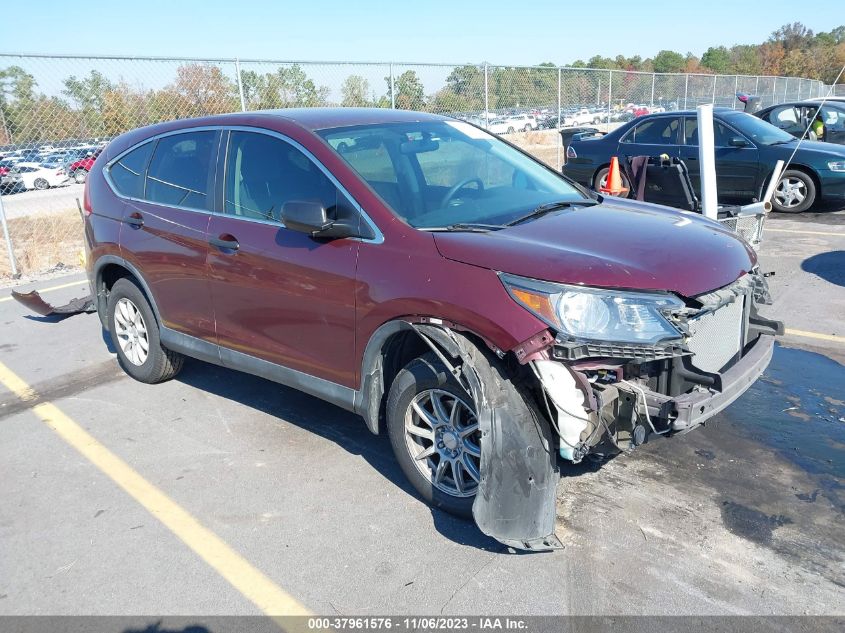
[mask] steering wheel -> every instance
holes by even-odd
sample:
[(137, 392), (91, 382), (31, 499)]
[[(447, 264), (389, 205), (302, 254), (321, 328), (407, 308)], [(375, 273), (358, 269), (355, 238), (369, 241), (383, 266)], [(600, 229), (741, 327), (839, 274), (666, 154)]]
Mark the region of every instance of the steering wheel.
[(472, 178), (468, 178), (460, 181), (449, 189), (443, 197), (440, 203), (439, 207), (442, 208), (446, 207), (451, 200), (452, 200), (459, 190), (472, 183), (477, 183), (479, 192), (484, 190), (483, 182), (479, 178), (476, 177)]

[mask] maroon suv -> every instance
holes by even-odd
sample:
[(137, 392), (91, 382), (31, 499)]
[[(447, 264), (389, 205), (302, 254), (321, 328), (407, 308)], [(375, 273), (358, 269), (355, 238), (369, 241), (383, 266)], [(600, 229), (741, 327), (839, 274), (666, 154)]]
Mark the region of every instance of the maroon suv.
[(374, 109), (310, 109), (233, 114), (159, 124), (119, 136), (99, 156), (87, 180), (85, 198), (88, 272), (101, 317), (127, 374), (150, 384), (176, 376), (186, 355), (264, 377), (301, 390), (361, 415), (373, 434), (386, 429), (401, 468), (422, 496), (436, 507), (475, 519), (481, 529), (504, 543), (527, 550), (553, 547), (558, 457), (577, 463), (589, 454), (608, 457), (658, 436), (683, 432), (704, 422), (742, 394), (767, 366), (781, 324), (759, 316), (757, 306), (768, 301), (767, 287), (750, 245), (719, 224), (688, 213), (590, 193), (503, 140), (469, 124), (432, 114)]

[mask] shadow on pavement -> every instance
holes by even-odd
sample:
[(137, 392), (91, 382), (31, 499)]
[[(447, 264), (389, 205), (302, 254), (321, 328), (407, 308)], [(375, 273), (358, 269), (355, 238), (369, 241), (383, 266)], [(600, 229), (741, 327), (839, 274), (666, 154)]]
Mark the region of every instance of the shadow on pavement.
[[(359, 455), (387, 479), (408, 495), (419, 496), (403, 474), (393, 455), (389, 439), (385, 433), (374, 435), (368, 430), (360, 417), (314, 397), (255, 376), (217, 366), (193, 359), (186, 359), (184, 368), (175, 379), (188, 385), (228, 399), (283, 420), (331, 441), (352, 454)], [(474, 522), (461, 519), (431, 507), (435, 529), (453, 542), (486, 551), (499, 552), (508, 548), (480, 532)]]
[(804, 260), (801, 265), (802, 270), (814, 274), (827, 281), (834, 284), (845, 287), (845, 251), (830, 251), (814, 255)]

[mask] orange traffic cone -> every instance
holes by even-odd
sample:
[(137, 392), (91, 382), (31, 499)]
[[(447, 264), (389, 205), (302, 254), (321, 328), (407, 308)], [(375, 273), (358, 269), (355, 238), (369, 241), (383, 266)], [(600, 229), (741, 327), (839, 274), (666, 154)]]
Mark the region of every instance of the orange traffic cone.
[(612, 157), (609, 170), (605, 184), (599, 188), (599, 192), (613, 196), (627, 195), (629, 189), (623, 186), (619, 166), (618, 157)]

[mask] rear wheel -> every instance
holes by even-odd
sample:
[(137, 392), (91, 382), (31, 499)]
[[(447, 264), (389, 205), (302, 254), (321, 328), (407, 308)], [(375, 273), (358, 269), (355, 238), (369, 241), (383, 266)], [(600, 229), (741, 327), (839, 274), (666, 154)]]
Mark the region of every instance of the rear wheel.
[(37, 178), (34, 182), (34, 188), (40, 190), (44, 190), (49, 189), (50, 186), (47, 180), (43, 178)]
[(161, 346), (158, 325), (147, 298), (136, 283), (126, 277), (116, 281), (109, 294), (107, 309), (107, 315), (109, 330), (121, 366), (127, 374), (139, 381), (152, 384), (165, 381), (174, 377), (181, 368), (184, 360), (182, 355)]
[[(609, 167), (604, 167), (597, 172), (593, 184), (593, 189), (597, 191), (606, 186), (609, 172)], [(629, 193), (631, 189), (631, 185), (624, 173), (623, 174), (620, 169), (620, 177), (622, 182), (622, 186), (628, 189)], [(626, 197), (626, 194), (621, 194), (620, 197)]]
[(510, 134), (515, 132), (515, 131), (514, 127), (510, 126), (507, 129), (507, 133)]
[(524, 132), (528, 132), (532, 131), (531, 125), (530, 124), (526, 124), (523, 130)]
[(78, 169), (73, 172), (72, 176), (75, 182), (79, 184), (83, 184), (86, 180), (87, 176), (87, 171), (84, 169)]
[(781, 177), (773, 195), (772, 204), (774, 210), (787, 213), (799, 213), (805, 211), (811, 207), (815, 201), (816, 195), (815, 183), (809, 175), (801, 171), (795, 170), (787, 170)]

